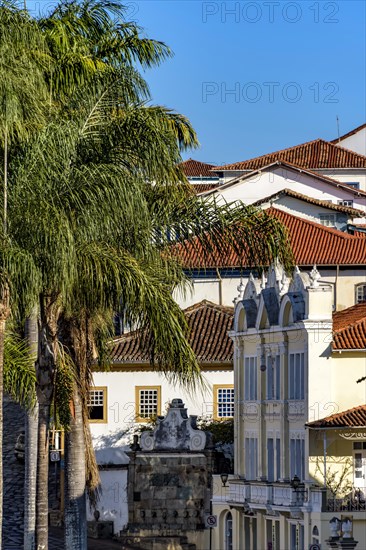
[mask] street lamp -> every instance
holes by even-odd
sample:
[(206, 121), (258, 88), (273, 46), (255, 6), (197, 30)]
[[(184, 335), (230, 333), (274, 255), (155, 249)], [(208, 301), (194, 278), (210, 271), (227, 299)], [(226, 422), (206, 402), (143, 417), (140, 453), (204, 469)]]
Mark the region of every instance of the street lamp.
[(228, 479), (228, 473), (221, 473), (220, 476), (221, 477), (222, 485), (223, 487), (227, 487), (227, 484), (226, 486)]
[(307, 491), (308, 492), (303, 482), (302, 483), (300, 479), (295, 473), (295, 475), (292, 480), (291, 479), (290, 486), (295, 490), (293, 491), (297, 494), (300, 494), (307, 495)]

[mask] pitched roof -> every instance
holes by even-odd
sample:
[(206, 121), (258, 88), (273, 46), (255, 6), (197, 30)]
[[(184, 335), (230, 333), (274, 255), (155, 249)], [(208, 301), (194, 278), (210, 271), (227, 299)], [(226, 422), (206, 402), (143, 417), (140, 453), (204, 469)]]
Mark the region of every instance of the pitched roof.
[(347, 184), (315, 171), (301, 167), (284, 160), (280, 159), (279, 160), (275, 160), (269, 164), (250, 171), (246, 171), (245, 173), (238, 176), (219, 186), (221, 191), (232, 186), (258, 175), (265, 171), (271, 172), (278, 166), (282, 166), (291, 171), (309, 175), (315, 178), (330, 184), (338, 188), (342, 188), (355, 197), (362, 196), (366, 197), (366, 191), (358, 189)]
[[(321, 265), (366, 265), (366, 240), (364, 236), (351, 235), (335, 229), (326, 227), (314, 222), (297, 217), (272, 206), (266, 210), (267, 214), (274, 216), (282, 222), (287, 229), (296, 264), (300, 266)], [(176, 247), (176, 252), (180, 260), (187, 269), (226, 267), (239, 267), (243, 264), (233, 248), (223, 254), (214, 249), (211, 254), (205, 257), (199, 244), (195, 242), (195, 244)]]
[(349, 428), (366, 427), (366, 405), (361, 405), (342, 412), (331, 415), (322, 419), (307, 423), (306, 425), (311, 428)]
[(366, 123), (363, 124), (359, 126), (347, 133), (331, 141), (330, 143), (335, 144), (339, 143), (338, 142), (343, 140), (354, 135), (361, 130), (365, 128), (366, 128)]
[[(198, 361), (201, 365), (216, 364), (231, 364), (233, 356), (233, 343), (228, 335), (228, 331), (231, 330), (233, 318), (233, 308), (218, 305), (206, 300), (187, 308), (184, 312), (189, 326), (189, 342), (196, 356)], [(142, 349), (139, 331), (135, 331), (124, 335), (115, 339), (112, 352), (112, 359), (113, 363), (131, 364), (132, 363), (149, 363), (149, 355)]]
[(341, 212), (357, 217), (362, 217), (366, 214), (364, 211), (341, 205), (336, 204), (328, 201), (322, 200), (317, 199), (297, 192), (286, 188), (284, 189), (264, 198), (261, 199), (252, 204), (255, 206), (258, 206), (269, 201), (274, 200), (282, 196), (287, 196), (295, 198), (305, 202), (340, 212)]
[(219, 186), (218, 182), (217, 184), (213, 183), (209, 184), (210, 183), (191, 183), (191, 186), (193, 190), (196, 194), (199, 194), (207, 192), (217, 188)]
[(301, 168), (314, 169), (341, 168), (366, 168), (366, 157), (362, 155), (321, 139), (312, 141), (243, 161), (221, 166), (216, 166), (214, 171), (224, 171), (228, 170), (235, 171), (239, 171), (256, 170), (274, 162), (280, 160), (293, 164)]
[(206, 163), (192, 159), (189, 159), (179, 164), (179, 166), (187, 177), (204, 177), (213, 178), (216, 176), (213, 172), (215, 165)]
[(335, 312), (333, 315), (333, 342), (332, 346), (333, 350), (366, 350), (366, 302), (363, 303), (360, 303), (339, 312)]

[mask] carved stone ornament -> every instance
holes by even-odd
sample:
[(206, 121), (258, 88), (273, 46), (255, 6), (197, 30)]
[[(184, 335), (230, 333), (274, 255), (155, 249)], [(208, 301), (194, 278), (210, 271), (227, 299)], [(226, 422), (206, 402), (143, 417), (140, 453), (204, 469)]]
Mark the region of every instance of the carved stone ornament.
[(173, 399), (170, 405), (166, 416), (162, 418), (158, 418), (156, 426), (153, 431), (145, 431), (141, 436), (141, 449), (144, 451), (162, 450), (177, 451), (200, 451), (204, 450), (208, 442), (207, 433), (196, 428), (196, 416), (187, 416), (187, 411), (181, 399)]

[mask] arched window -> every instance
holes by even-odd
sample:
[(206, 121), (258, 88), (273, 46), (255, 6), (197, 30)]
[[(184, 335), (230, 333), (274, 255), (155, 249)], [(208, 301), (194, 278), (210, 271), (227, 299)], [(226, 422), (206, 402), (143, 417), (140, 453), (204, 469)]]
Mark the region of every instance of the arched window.
[(355, 286), (355, 302), (356, 304), (364, 302), (366, 302), (366, 284), (360, 284)]
[(313, 530), (312, 531), (312, 543), (315, 544), (319, 542), (319, 530), (317, 526), (314, 526)]
[(228, 512), (225, 518), (225, 550), (233, 550), (233, 546), (232, 525), (232, 513)]

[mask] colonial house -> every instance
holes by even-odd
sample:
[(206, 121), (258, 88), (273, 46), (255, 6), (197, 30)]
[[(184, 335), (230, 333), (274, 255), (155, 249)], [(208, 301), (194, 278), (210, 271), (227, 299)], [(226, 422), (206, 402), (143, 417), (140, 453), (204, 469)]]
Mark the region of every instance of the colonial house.
[[(362, 303), (334, 313), (332, 285), (321, 283), (322, 278), (315, 266), (310, 273), (301, 272), (297, 267), (291, 280), (278, 264), (269, 269), (268, 277), (256, 280), (252, 277), (238, 298), (231, 335), (234, 342), (235, 430), (235, 474), (229, 481), (229, 488), (222, 488), (220, 480), (216, 480), (213, 509), (219, 520), (219, 527), (215, 532), (213, 548), (217, 550), (302, 550), (317, 542), (323, 549), (331, 533), (329, 523), (336, 514), (352, 516), (354, 537), (364, 545), (366, 528), (366, 510), (357, 489), (363, 490), (364, 447), (366, 443), (363, 420), (359, 413), (366, 401), (365, 385), (356, 382), (366, 374), (366, 305)], [(341, 418), (348, 423), (347, 430), (340, 433)], [(341, 412), (356, 406), (353, 411)]]
[(352, 151), (337, 144), (320, 139), (311, 141), (254, 158), (221, 166), (215, 166), (212, 170), (219, 175), (221, 183), (226, 183), (232, 179), (241, 177), (262, 169), (279, 161), (295, 166), (300, 169), (310, 171), (322, 176), (326, 176), (339, 182), (348, 184), (357, 189), (366, 191), (366, 157), (362, 154)]
[(142, 348), (139, 331), (133, 331), (114, 339), (111, 355), (112, 364), (108, 370), (101, 370), (96, 367), (93, 374), (94, 386), (90, 394), (90, 422), (92, 435), (97, 447), (101, 441), (117, 441), (120, 434), (139, 423), (145, 423), (165, 413), (167, 406), (175, 396), (179, 395), (188, 406), (191, 413), (204, 418), (225, 419), (233, 417), (234, 405), (233, 372), (232, 364), (233, 352), (233, 344), (228, 335), (232, 325), (233, 307), (220, 306), (208, 301), (203, 301), (186, 309), (185, 314), (189, 328), (189, 342), (199, 362), (204, 384), (202, 388), (198, 387), (196, 392), (173, 383), (169, 378), (155, 369), (150, 363), (150, 357)]
[[(280, 158), (271, 161), (267, 164), (260, 164), (253, 170), (244, 171), (234, 178), (230, 179), (225, 183), (209, 191), (205, 192), (205, 196), (214, 194), (228, 202), (242, 201), (246, 204), (253, 204), (264, 198), (288, 189), (299, 194), (330, 203), (330, 205), (338, 205), (350, 207), (360, 210), (358, 214), (359, 223), (365, 222), (366, 202), (366, 182), (362, 188), (345, 183), (321, 172), (298, 166)], [(320, 222), (328, 226), (334, 226), (335, 214), (329, 218), (319, 216)], [(363, 171), (366, 179), (366, 157), (362, 157), (365, 167)], [(268, 160), (273, 158), (268, 154)], [(333, 146), (337, 153), (338, 148)]]

